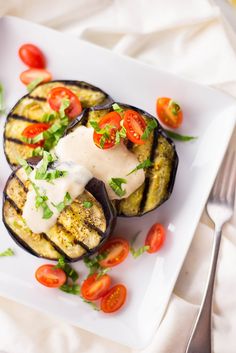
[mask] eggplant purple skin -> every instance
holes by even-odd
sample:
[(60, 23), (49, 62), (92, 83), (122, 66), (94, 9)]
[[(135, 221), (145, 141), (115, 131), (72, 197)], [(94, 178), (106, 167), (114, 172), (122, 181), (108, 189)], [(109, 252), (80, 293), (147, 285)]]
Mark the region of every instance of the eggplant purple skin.
[[(158, 208), (162, 204), (167, 200), (168, 200), (173, 190), (174, 185), (177, 171), (178, 167), (179, 159), (173, 140), (168, 137), (156, 118), (150, 114), (143, 110), (134, 106), (126, 104), (119, 102), (112, 102), (111, 104), (101, 108), (97, 107), (86, 108), (77, 118), (72, 121), (65, 131), (64, 136), (73, 131), (77, 124), (81, 124), (86, 125), (88, 120), (88, 116), (90, 111), (105, 110), (114, 111), (112, 105), (115, 103), (124, 108), (134, 110), (138, 112), (142, 115), (157, 122), (156, 133), (161, 135), (170, 143), (173, 148), (174, 152), (174, 161), (172, 166), (172, 170), (170, 180), (168, 187), (168, 196), (164, 199), (163, 199), (162, 203), (157, 206)], [(127, 217), (126, 215), (118, 214), (117, 217)], [(155, 208), (145, 213), (146, 214), (154, 211), (157, 208)], [(140, 217), (144, 215), (138, 215), (133, 217)]]
[[(108, 106), (109, 107), (114, 102), (113, 98), (104, 91), (101, 89), (91, 84), (84, 81), (70, 80), (54, 80), (49, 82), (50, 83), (59, 82), (66, 85), (74, 85), (79, 87), (84, 88), (90, 89), (94, 91), (99, 91), (103, 93), (106, 97), (106, 98), (103, 104), (95, 106), (99, 109), (104, 109)], [(6, 118), (5, 125), (7, 124), (8, 120), (15, 108), (19, 103), (22, 100), (30, 96), (30, 93), (27, 93), (19, 99), (9, 112)], [(5, 142), (6, 138), (5, 133), (5, 127), (4, 125), (3, 142), (3, 150), (7, 161), (11, 169), (13, 170), (17, 169), (15, 168), (17, 167), (11, 164), (7, 155), (5, 151)], [(46, 83), (40, 83), (36, 88), (42, 85)], [(32, 119), (32, 123), (38, 123), (38, 121), (33, 121)], [(87, 109), (89, 108), (84, 108), (83, 111)]]
[[(79, 257), (74, 259), (70, 258), (65, 254), (63, 254), (67, 262), (76, 262), (82, 259), (86, 256), (90, 256), (97, 252), (103, 244), (107, 241), (111, 234), (115, 226), (116, 222), (116, 211), (109, 199), (104, 183), (96, 178), (92, 178), (88, 183), (85, 188), (89, 192), (91, 193), (102, 206), (106, 221), (106, 230), (103, 234), (102, 239), (98, 246), (89, 251), (85, 254)], [(8, 225), (5, 220), (4, 213), (4, 203), (8, 198), (6, 192), (7, 187), (9, 182), (14, 176), (17, 171), (21, 166), (13, 171), (8, 179), (4, 188), (3, 195), (2, 220), (9, 234), (16, 244), (32, 255), (41, 258), (48, 259), (42, 256), (29, 247), (27, 243), (26, 243), (21, 239), (18, 236)], [(41, 158), (37, 157), (33, 157), (27, 160), (29, 165), (33, 167), (39, 162)], [(59, 250), (57, 246), (53, 243), (54, 249)], [(54, 259), (48, 258), (51, 262)], [(57, 252), (63, 253), (61, 250)]]

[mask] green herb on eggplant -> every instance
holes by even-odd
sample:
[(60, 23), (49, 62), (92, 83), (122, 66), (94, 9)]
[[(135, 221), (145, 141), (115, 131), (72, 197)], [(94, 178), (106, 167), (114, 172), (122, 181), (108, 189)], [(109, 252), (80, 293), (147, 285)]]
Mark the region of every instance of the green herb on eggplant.
[(122, 178), (112, 178), (109, 180), (109, 184), (111, 188), (116, 194), (117, 195), (121, 197), (125, 195), (126, 194), (126, 190), (124, 189), (122, 189), (122, 184), (126, 184), (127, 182), (127, 180)]
[(153, 165), (153, 161), (152, 163), (151, 161), (149, 158), (147, 159), (136, 166), (136, 168), (135, 168), (130, 172), (127, 174), (127, 176), (141, 169), (146, 169), (152, 166)]
[(84, 201), (83, 204), (84, 207), (87, 208), (91, 208), (93, 205), (94, 204), (90, 201)]
[(27, 90), (29, 93), (33, 90), (42, 82), (43, 82), (43, 78), (41, 77), (39, 77), (30, 82), (27, 86)]
[(124, 110), (116, 103), (112, 104), (112, 106), (113, 110), (119, 113), (122, 113)]
[(43, 212), (43, 219), (48, 219), (52, 217), (53, 213), (51, 209), (49, 207), (47, 203), (48, 199), (49, 198), (45, 195), (41, 195), (39, 189), (39, 188), (35, 183), (31, 181), (31, 184), (35, 192), (36, 196), (35, 201), (35, 206), (37, 210), (40, 206), (42, 208)]
[(157, 126), (158, 125), (156, 120), (152, 119), (150, 119), (147, 123), (147, 125), (144, 131), (144, 132), (141, 137), (142, 140), (147, 140), (149, 137), (151, 133)]
[(116, 131), (115, 144), (119, 144), (121, 139), (122, 138), (126, 138), (126, 130), (122, 125), (122, 128), (121, 129)]
[(57, 204), (57, 205), (52, 203), (52, 204), (56, 209), (57, 207), (58, 212), (62, 212), (65, 207), (71, 204), (72, 200), (72, 199), (69, 193), (67, 192), (64, 197), (63, 201)]
[(21, 159), (23, 158), (18, 157), (18, 163), (22, 166), (24, 170), (28, 177), (30, 175), (33, 170), (30, 166), (26, 161), (27, 160)]

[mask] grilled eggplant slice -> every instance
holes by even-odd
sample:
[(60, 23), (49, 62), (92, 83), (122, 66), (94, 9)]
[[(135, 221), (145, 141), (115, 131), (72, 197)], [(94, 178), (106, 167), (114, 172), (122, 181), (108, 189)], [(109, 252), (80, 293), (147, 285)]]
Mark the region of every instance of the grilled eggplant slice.
[[(84, 192), (80, 195), (68, 206), (62, 211), (57, 220), (57, 222), (47, 233), (35, 234), (28, 228), (22, 216), (22, 212), (26, 199), (29, 183), (23, 168), (19, 167), (11, 175), (8, 180), (4, 190), (3, 215), (3, 221), (9, 233), (16, 243), (32, 254), (36, 256), (53, 260), (57, 260), (60, 256), (64, 256), (66, 260), (72, 262), (80, 260), (83, 256), (93, 254), (104, 243), (111, 233), (115, 223), (115, 210), (108, 198), (104, 183), (94, 178), (87, 184)], [(84, 208), (83, 201), (92, 201), (92, 208)]]
[(76, 94), (80, 100), (83, 108), (95, 106), (103, 107), (112, 102), (112, 98), (103, 91), (96, 87), (81, 81), (52, 81), (47, 83), (41, 84), (28, 94), (21, 98), (12, 109), (8, 115), (5, 126), (4, 139), (4, 150), (8, 162), (12, 168), (16, 167), (18, 164), (18, 157), (25, 159), (30, 158), (33, 152), (33, 148), (26, 145), (22, 140), (22, 131), (28, 126), (33, 123), (37, 123), (42, 122), (44, 113), (48, 113), (52, 110), (47, 102), (47, 97), (50, 90), (55, 87), (64, 86), (68, 88)]
[[(125, 140), (127, 148), (135, 154), (140, 163), (149, 158), (153, 163), (153, 165), (145, 170), (145, 182), (135, 191), (129, 197), (113, 201), (118, 216), (125, 216), (129, 217), (136, 216), (141, 216), (146, 213), (153, 210), (159, 206), (170, 197), (174, 184), (178, 163), (178, 158), (173, 141), (167, 137), (159, 123), (156, 128), (151, 133), (145, 144), (141, 145), (135, 144), (128, 140)], [(99, 108), (93, 108), (87, 109), (77, 118), (71, 123), (66, 132), (68, 134), (81, 125), (90, 126), (90, 120), (99, 121), (104, 115), (113, 110), (112, 105), (103, 109)], [(119, 114), (123, 115), (126, 110), (131, 109), (140, 113), (145, 120), (156, 119), (148, 113), (138, 108), (121, 103), (116, 103), (124, 110)]]

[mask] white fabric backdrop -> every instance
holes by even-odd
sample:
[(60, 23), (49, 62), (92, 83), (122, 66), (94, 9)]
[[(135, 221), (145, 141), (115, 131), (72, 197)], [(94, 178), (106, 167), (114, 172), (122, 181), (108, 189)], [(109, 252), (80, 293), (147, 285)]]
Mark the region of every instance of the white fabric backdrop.
[[(54, 0), (47, 1), (25, 0), (0, 0), (0, 15), (14, 15), (67, 32), (120, 53), (131, 56), (155, 66), (202, 83), (222, 89), (236, 97), (236, 38), (227, 24), (223, 24), (220, 11), (211, 0)], [(8, 300), (0, 297), (0, 351), (11, 353), (45, 353), (50, 352), (65, 353), (108, 353), (135, 353), (130, 349), (106, 340)], [(141, 353), (183, 353), (201, 300), (207, 273), (212, 242), (212, 231), (207, 217), (204, 213), (174, 291), (168, 309), (152, 343)], [(214, 353), (236, 353), (235, 337), (236, 329), (236, 278), (235, 274), (236, 264), (236, 212), (231, 222), (225, 227), (216, 285), (214, 305)], [(236, 132), (230, 147), (236, 149)]]

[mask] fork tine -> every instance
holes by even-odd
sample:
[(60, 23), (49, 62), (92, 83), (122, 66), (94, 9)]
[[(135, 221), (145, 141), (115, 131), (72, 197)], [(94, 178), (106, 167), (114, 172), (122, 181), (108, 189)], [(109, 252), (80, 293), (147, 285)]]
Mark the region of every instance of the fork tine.
[(232, 154), (232, 161), (230, 175), (229, 174), (228, 188), (226, 197), (229, 203), (234, 203), (235, 197), (236, 179), (236, 159), (235, 150)]

